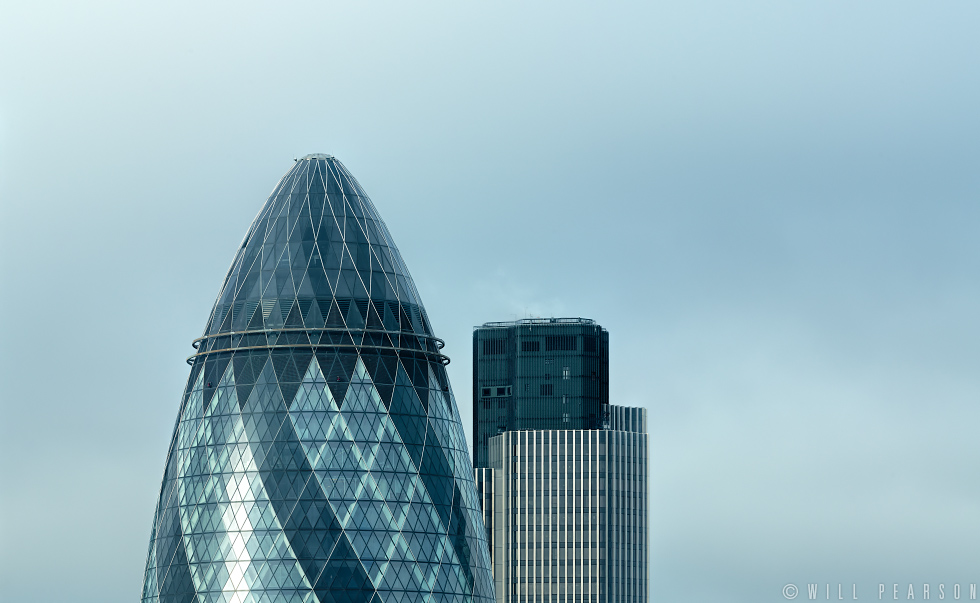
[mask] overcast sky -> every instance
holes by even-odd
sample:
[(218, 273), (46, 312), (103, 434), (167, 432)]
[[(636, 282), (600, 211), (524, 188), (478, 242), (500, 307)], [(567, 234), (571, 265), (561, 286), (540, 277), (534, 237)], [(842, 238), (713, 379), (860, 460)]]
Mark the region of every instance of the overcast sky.
[(0, 597), (3, 601), (120, 603), (138, 600), (154, 505), (194, 338), (200, 335), (229, 264), (253, 217), (295, 157), (318, 151), (337, 155), (373, 197), (415, 279), (437, 335), (446, 339), (450, 377), (469, 434), (471, 328), (481, 322), (536, 316), (585, 316), (610, 330), (612, 402), (649, 408), (651, 470), (651, 603), (783, 601), (784, 584), (856, 584), (860, 600), (878, 600), (878, 583), (914, 587), (980, 583), (980, 110), (980, 3), (965, 2), (492, 2), (68, 3), (6, 0), (0, 7)]

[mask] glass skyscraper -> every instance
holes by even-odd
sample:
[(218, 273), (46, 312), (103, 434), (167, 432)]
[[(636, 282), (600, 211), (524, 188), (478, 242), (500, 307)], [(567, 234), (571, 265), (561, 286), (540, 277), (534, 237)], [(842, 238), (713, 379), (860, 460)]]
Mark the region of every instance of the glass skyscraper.
[(473, 334), (474, 466), (489, 467), (488, 445), (491, 437), (511, 430), (556, 429), (601, 429), (607, 419), (609, 402), (608, 357), (608, 332), (593, 320), (581, 318), (538, 318), (506, 322), (489, 322), (475, 328)]
[(490, 603), (494, 598), (487, 545), (458, 409), (446, 375), (442, 341), (434, 337), (423, 305), (390, 233), (360, 185), (340, 162), (326, 154), (302, 157), (281, 180), (253, 222), (235, 256), (201, 338), (195, 340), (191, 368), (169, 450), (151, 532), (142, 601), (158, 603)]
[(475, 475), (491, 551), (497, 603), (646, 603), (648, 590), (647, 523), (647, 455), (646, 410), (608, 404), (608, 333), (592, 320), (579, 318), (549, 318), (485, 324), (474, 329), (474, 389)]
[(544, 430), (510, 431), (490, 439), (491, 468), (477, 468), (491, 545), (498, 603), (644, 603), (648, 602), (647, 483), (647, 441), (645, 409), (609, 405), (614, 418), (607, 430)]

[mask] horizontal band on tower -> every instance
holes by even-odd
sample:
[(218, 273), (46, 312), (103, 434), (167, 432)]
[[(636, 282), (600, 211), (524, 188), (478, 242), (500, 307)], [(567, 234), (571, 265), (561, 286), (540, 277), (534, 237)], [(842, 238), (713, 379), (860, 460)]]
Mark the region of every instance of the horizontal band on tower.
[(450, 358), (446, 355), (416, 348), (408, 348), (347, 343), (294, 343), (218, 348), (200, 352), (189, 357), (185, 360), (189, 365), (193, 365), (195, 359), (217, 353), (269, 349), (309, 348), (320, 349), (340, 348), (345, 349), (354, 349), (359, 354), (363, 348), (392, 351), (398, 354), (415, 355), (421, 356), (438, 362), (445, 366), (450, 363)]
[(382, 334), (391, 337), (407, 337), (434, 342), (437, 349), (442, 350), (445, 346), (444, 340), (433, 336), (404, 331), (395, 331), (372, 329), (353, 329), (338, 327), (315, 328), (295, 327), (282, 327), (284, 328), (262, 329), (239, 331), (233, 331), (203, 336), (192, 340), (192, 347), (199, 350), (201, 342), (217, 339), (223, 337), (230, 337), (254, 335), (273, 333), (300, 333), (321, 332), (348, 333), (353, 337), (355, 333), (370, 334)]

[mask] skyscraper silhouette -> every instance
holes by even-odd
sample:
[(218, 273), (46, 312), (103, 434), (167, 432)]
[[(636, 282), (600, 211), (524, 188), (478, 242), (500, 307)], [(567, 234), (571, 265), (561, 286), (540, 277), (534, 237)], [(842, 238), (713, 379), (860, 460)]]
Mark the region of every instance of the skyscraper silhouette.
[(386, 227), (363, 189), (340, 162), (328, 155), (310, 155), (298, 160), (277, 186), (253, 222), (232, 263), (193, 357), (167, 459), (151, 534), (143, 590), (144, 602), (365, 603), (489, 603), (494, 599), (489, 558), (464, 435), (444, 366), (441, 341), (434, 336), (414, 283)]
[(645, 409), (609, 404), (609, 333), (592, 320), (581, 318), (539, 318), (505, 322), (489, 322), (473, 330), (473, 376), (475, 472), (492, 559), (497, 603), (648, 603), (647, 501), (648, 443)]

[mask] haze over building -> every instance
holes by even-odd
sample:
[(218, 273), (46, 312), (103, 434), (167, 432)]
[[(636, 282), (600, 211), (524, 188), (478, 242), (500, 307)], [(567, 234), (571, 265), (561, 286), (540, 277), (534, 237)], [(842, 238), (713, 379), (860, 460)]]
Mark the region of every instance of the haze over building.
[(386, 227), (363, 189), (340, 162), (328, 155), (310, 155), (298, 160), (276, 187), (251, 226), (234, 259), (196, 349), (169, 450), (151, 533), (143, 590), (143, 602), (166, 603), (490, 603), (494, 599), (488, 552), (462, 426), (444, 366), (443, 343), (434, 336), (414, 283)]
[(608, 333), (590, 319), (551, 318), (485, 324), (474, 329), (474, 394), (475, 474), (491, 549), (497, 603), (646, 603), (648, 594), (647, 487), (647, 455), (646, 410), (608, 404)]

